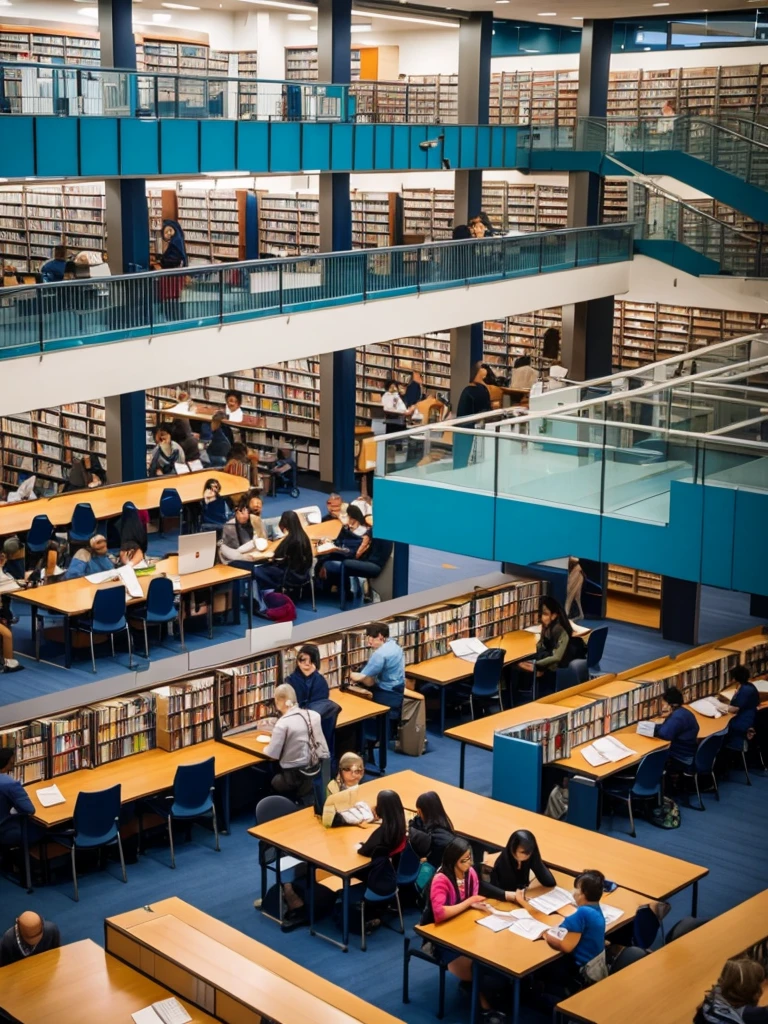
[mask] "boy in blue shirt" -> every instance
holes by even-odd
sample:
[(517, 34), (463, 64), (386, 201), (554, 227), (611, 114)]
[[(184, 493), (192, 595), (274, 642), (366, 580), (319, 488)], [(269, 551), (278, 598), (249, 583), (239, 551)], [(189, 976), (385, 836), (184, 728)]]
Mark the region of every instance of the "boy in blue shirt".
[(42, 265), (40, 272), (44, 282), (56, 282), (63, 281), (66, 270), (67, 262), (67, 251), (65, 246), (56, 246), (53, 251), (53, 258)]

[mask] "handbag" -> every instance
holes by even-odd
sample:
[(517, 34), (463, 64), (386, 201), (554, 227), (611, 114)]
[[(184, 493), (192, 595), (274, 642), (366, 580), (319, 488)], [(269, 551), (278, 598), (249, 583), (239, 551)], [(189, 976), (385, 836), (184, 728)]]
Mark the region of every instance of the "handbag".
[(593, 984), (605, 979), (608, 975), (608, 969), (605, 951), (604, 949), (597, 955), (581, 967), (581, 973), (584, 980), (585, 984)]
[(414, 884), (418, 894), (423, 894), (428, 888), (436, 872), (435, 867), (427, 861), (423, 861), (420, 865)]

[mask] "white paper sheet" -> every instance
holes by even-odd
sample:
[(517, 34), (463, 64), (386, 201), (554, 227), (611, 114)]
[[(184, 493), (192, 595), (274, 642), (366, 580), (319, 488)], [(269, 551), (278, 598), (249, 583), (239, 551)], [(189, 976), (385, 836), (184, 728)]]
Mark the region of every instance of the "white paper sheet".
[(37, 797), (42, 807), (50, 807), (67, 802), (65, 798), (61, 793), (57, 785), (53, 785), (36, 790)]
[(529, 902), (536, 910), (546, 914), (551, 914), (559, 912), (565, 906), (573, 905), (574, 901), (569, 891), (559, 886), (557, 886), (548, 892), (530, 899)]

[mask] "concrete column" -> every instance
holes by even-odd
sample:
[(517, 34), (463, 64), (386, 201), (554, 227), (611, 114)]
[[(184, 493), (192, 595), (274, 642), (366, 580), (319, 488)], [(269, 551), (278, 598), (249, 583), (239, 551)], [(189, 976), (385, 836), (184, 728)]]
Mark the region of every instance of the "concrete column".
[(144, 390), (121, 395), (111, 396), (105, 399), (105, 423), (107, 470), (109, 482), (116, 483), (146, 478), (147, 466), (145, 395)]
[[(572, 379), (582, 379), (611, 374), (612, 367), (613, 296), (563, 307), (563, 318), (561, 360)], [(604, 118), (607, 111), (607, 96), (613, 29), (613, 21), (588, 19), (583, 22), (579, 67), (579, 86), (576, 116)], [(571, 172), (569, 176), (567, 227), (583, 227), (599, 224), (600, 218), (601, 177), (589, 172)]]
[(692, 645), (696, 645), (698, 641), (699, 618), (701, 587), (699, 583), (662, 575), (661, 588), (661, 632), (664, 639)]

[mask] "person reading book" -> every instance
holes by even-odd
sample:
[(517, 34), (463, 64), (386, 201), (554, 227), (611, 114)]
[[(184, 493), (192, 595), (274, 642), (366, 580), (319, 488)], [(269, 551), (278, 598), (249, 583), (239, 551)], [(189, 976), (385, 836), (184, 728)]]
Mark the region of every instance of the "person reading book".
[(694, 713), (684, 706), (682, 693), (677, 687), (669, 687), (662, 696), (663, 706), (662, 715), (664, 721), (655, 727), (655, 736), (670, 742), (669, 758), (667, 764), (667, 770), (679, 774), (692, 765), (697, 751), (699, 725)]
[(543, 862), (536, 838), (529, 830), (516, 830), (510, 837), (505, 847), (499, 855), (492, 869), (489, 883), (481, 882), (481, 892), (487, 897), (511, 902), (516, 899), (516, 893), (527, 889), (531, 875), (544, 887), (553, 887), (557, 884), (551, 871)]
[(737, 689), (729, 701), (725, 697), (721, 698), (728, 704), (728, 713), (734, 716), (730, 723), (726, 743), (729, 749), (742, 750), (751, 730), (755, 728), (758, 708), (760, 704), (760, 695), (756, 686), (751, 682), (748, 668), (744, 665), (737, 665), (730, 673), (730, 681), (736, 684)]
[(746, 956), (727, 960), (717, 982), (706, 994), (694, 1017), (694, 1024), (768, 1024), (768, 1006), (759, 1006), (766, 974), (762, 964)]

